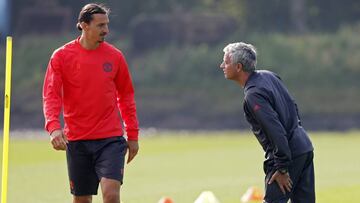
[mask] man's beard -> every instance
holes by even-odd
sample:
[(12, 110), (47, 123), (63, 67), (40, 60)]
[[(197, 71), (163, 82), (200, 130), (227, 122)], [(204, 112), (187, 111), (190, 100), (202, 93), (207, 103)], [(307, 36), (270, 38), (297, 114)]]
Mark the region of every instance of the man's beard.
[(105, 38), (106, 34), (101, 34), (100, 36), (100, 40), (97, 42), (101, 43), (105, 41)]

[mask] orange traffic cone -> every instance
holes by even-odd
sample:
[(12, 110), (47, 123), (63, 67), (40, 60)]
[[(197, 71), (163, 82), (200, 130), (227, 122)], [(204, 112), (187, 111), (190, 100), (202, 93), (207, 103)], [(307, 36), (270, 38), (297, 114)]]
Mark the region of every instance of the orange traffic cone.
[(259, 188), (253, 186), (252, 188), (251, 186), (241, 198), (241, 201), (244, 203), (246, 203), (254, 201), (262, 201), (264, 197), (264, 196)]
[(160, 203), (174, 203), (174, 202), (171, 198), (167, 197), (163, 197), (157, 202)]

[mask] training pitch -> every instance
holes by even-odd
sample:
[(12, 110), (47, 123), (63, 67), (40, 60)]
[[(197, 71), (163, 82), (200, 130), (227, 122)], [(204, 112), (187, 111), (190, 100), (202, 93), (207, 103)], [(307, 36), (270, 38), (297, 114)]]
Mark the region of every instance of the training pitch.
[[(254, 136), (247, 132), (163, 132), (149, 131), (141, 138), (139, 155), (131, 164), (126, 166), (124, 184), (122, 188), (122, 202), (127, 203), (157, 203), (162, 196), (169, 196), (177, 203), (193, 203), (202, 191), (208, 190), (212, 191), (221, 203), (240, 203), (240, 198), (250, 186), (256, 186), (263, 189), (263, 175), (262, 169), (263, 153)], [(21, 202), (32, 203), (58, 203), (71, 202), (67, 178), (65, 153), (53, 150), (45, 134), (38, 132), (13, 132), (10, 136), (8, 196), (8, 203), (17, 203)], [(359, 159), (360, 149), (360, 132), (318, 133), (310, 132), (315, 148), (315, 163), (317, 203), (358, 203), (360, 198), (360, 163)], [(101, 203), (101, 196), (94, 197), (94, 203)]]

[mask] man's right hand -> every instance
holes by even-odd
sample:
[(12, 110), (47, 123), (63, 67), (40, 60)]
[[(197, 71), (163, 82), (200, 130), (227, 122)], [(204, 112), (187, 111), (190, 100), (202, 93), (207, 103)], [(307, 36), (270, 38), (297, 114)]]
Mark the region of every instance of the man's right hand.
[(270, 184), (275, 181), (276, 181), (280, 188), (283, 194), (286, 194), (286, 192), (291, 192), (293, 184), (293, 183), (288, 172), (284, 174), (280, 172), (277, 170), (272, 176), (268, 184)]
[(68, 142), (66, 137), (61, 129), (57, 129), (59, 130), (54, 130), (50, 135), (51, 144), (52, 144), (54, 149), (57, 150), (66, 150), (67, 145), (66, 145)]

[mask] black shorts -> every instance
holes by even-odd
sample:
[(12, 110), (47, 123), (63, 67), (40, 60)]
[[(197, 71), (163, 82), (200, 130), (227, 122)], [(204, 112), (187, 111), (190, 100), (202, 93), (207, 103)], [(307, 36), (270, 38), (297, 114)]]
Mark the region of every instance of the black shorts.
[(102, 177), (117, 180), (122, 184), (123, 180), (124, 164), (125, 156), (127, 148), (127, 142), (123, 136), (117, 136), (109, 138), (96, 140), (92, 140), (70, 141), (67, 145), (66, 155), (67, 157), (68, 172), (70, 184), (70, 189), (72, 194), (77, 196), (90, 195), (96, 195), (97, 193), (99, 182)]

